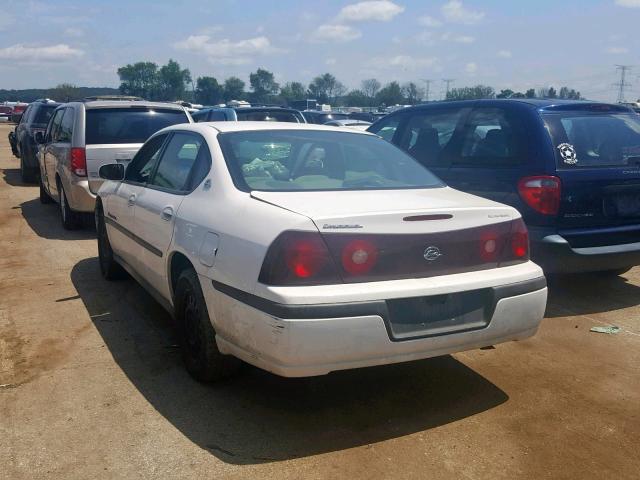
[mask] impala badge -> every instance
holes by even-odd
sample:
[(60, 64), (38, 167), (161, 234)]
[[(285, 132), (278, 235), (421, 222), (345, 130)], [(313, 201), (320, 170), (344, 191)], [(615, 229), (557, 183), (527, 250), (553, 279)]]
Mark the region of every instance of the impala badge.
[(428, 261), (434, 261), (438, 259), (442, 254), (437, 246), (430, 246), (425, 249), (425, 250), (423, 254), (424, 259)]

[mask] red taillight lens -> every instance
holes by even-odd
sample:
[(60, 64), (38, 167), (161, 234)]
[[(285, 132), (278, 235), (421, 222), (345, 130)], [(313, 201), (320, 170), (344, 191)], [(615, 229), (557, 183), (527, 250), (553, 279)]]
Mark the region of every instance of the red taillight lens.
[(271, 285), (306, 285), (340, 283), (333, 261), (322, 238), (318, 232), (306, 232), (288, 231), (282, 233), (273, 243), (270, 247), (263, 263), (259, 278), (260, 282)]
[(529, 259), (529, 240), (527, 227), (521, 218), (513, 221), (512, 224), (510, 236), (510, 249), (505, 249), (505, 260), (510, 261), (510, 260), (525, 261)]
[(525, 202), (529, 206), (539, 213), (546, 215), (556, 215), (559, 211), (561, 196), (561, 182), (559, 178), (554, 176), (534, 176), (530, 177), (525, 177), (520, 180), (518, 184), (518, 190), (521, 197)]
[(352, 275), (362, 275), (368, 273), (376, 263), (378, 255), (378, 250), (374, 244), (365, 240), (353, 240), (344, 247), (341, 258), (343, 267), (346, 272)]
[(70, 159), (71, 169), (75, 175), (80, 176), (87, 176), (86, 153), (84, 148), (71, 148)]

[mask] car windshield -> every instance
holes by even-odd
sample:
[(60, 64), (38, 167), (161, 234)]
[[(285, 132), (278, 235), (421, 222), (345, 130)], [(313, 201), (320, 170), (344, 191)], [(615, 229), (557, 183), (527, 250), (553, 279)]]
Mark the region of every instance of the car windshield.
[(440, 187), (444, 185), (437, 177), (401, 150), (376, 136), (328, 131), (313, 131), (271, 130), (222, 133), (218, 137), (229, 169), (237, 187), (243, 191), (342, 190), (398, 189)]
[(46, 105), (48, 106), (41, 106), (38, 110), (34, 119), (33, 123), (40, 124), (47, 124), (52, 116), (55, 109), (58, 105), (50, 105), (52, 106)]
[(237, 117), (238, 121), (259, 121), (282, 122), (300, 123), (299, 119), (294, 112), (282, 111), (255, 111), (245, 112), (237, 111)]
[(558, 168), (568, 169), (625, 166), (640, 166), (640, 115), (628, 113), (608, 114), (591, 114), (580, 112), (574, 113), (552, 114), (544, 115), (544, 119), (553, 138)]
[(87, 109), (86, 122), (86, 144), (110, 144), (143, 143), (155, 132), (168, 126), (180, 123), (188, 123), (188, 118), (182, 110), (134, 107), (136, 108), (101, 108)]

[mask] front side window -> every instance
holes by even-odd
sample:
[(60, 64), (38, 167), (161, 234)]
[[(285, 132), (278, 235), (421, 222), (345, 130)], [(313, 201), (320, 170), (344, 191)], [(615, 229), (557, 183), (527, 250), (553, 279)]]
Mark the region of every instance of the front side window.
[(399, 125), (401, 117), (399, 115), (395, 115), (395, 116), (381, 120), (375, 123), (370, 127), (367, 130), (378, 135), (387, 141), (391, 142)]
[(560, 114), (545, 114), (543, 118), (551, 134), (554, 145), (558, 168), (571, 169), (624, 166), (631, 166), (636, 167), (640, 165), (640, 117), (636, 114), (623, 113), (615, 114), (592, 114), (581, 112), (568, 112)]
[(131, 161), (126, 170), (125, 177), (125, 181), (132, 183), (144, 184), (147, 183), (155, 166), (167, 134), (154, 137), (145, 144), (141, 148)]
[(147, 107), (132, 107), (130, 108), (94, 108), (86, 110), (86, 144), (114, 144), (143, 143), (156, 132), (168, 126), (180, 123), (188, 123), (189, 119), (184, 111), (171, 109), (162, 109)]
[(475, 166), (505, 166), (518, 164), (522, 161), (521, 154), (523, 150), (523, 132), (520, 124), (515, 117), (502, 109), (496, 108), (485, 108), (474, 110), (467, 121), (463, 141), (461, 155), (454, 163)]
[(186, 191), (190, 190), (190, 175), (193, 168), (199, 158), (208, 155), (208, 148), (201, 136), (180, 132), (174, 133), (162, 155), (155, 173), (149, 184), (169, 190), (180, 191)]
[(278, 130), (267, 131), (229, 132), (218, 136), (229, 169), (237, 187), (242, 190), (288, 191), (297, 190), (361, 190), (431, 188), (443, 186), (442, 182), (430, 172), (401, 150), (376, 136), (342, 132)]

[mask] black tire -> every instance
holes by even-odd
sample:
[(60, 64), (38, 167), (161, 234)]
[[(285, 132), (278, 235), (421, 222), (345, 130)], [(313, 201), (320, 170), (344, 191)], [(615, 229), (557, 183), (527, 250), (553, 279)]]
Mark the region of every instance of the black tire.
[(58, 185), (59, 202), (59, 206), (61, 221), (63, 228), (67, 230), (74, 230), (79, 227), (80, 221), (79, 214), (73, 211), (69, 206), (65, 192), (61, 182)]
[(26, 167), (24, 147), (21, 151), (20, 160), (20, 171), (21, 179), (23, 183), (30, 183), (28, 184), (36, 183), (36, 174), (34, 169)]
[(111, 281), (118, 280), (128, 277), (123, 267), (114, 259), (114, 255), (110, 243), (104, 219), (103, 211), (101, 207), (97, 205), (95, 213), (95, 221), (97, 236), (99, 264), (101, 273), (104, 279)]
[(41, 203), (44, 204), (49, 204), (53, 203), (53, 200), (46, 191), (43, 184), (42, 178), (40, 178), (39, 185), (39, 198)]
[(211, 323), (202, 291), (196, 272), (192, 269), (187, 269), (180, 274), (175, 291), (175, 315), (180, 332), (182, 355), (187, 370), (193, 378), (201, 382), (214, 382), (234, 375), (242, 363), (235, 357), (221, 354), (217, 347), (215, 336), (215, 331)]

